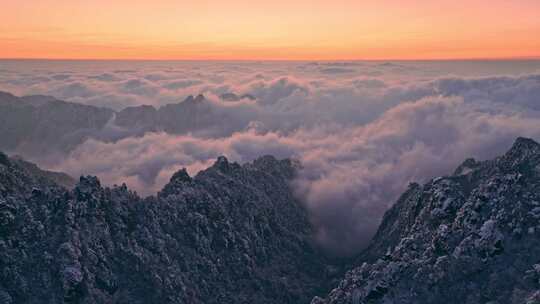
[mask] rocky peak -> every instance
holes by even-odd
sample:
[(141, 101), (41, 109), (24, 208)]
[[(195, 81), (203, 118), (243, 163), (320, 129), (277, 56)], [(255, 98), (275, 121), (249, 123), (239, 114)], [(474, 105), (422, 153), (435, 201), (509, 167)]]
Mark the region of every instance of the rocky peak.
[(299, 160), (287, 159), (279, 160), (274, 157), (270, 155), (266, 155), (255, 159), (252, 165), (265, 172), (282, 175), (286, 178), (292, 179), (296, 174), (301, 167)]
[(530, 138), (518, 137), (515, 141), (511, 149), (510, 148), (510, 152), (517, 151), (530, 151), (533, 153), (538, 153), (538, 152), (540, 148), (540, 144)]
[(187, 171), (185, 168), (182, 168), (182, 169), (173, 174), (173, 175), (170, 180), (171, 183), (178, 182), (189, 182), (192, 180)]
[(256, 159), (253, 163), (255, 166), (264, 167), (271, 167), (276, 166), (280, 163), (279, 162), (274, 156), (270, 155), (265, 155)]
[(188, 104), (197, 104), (201, 103), (206, 100), (205, 96), (201, 94), (198, 94), (195, 98), (193, 95), (189, 95), (183, 102), (183, 103)]
[(469, 159), (459, 166), (454, 175), (434, 179), (422, 186), (417, 185), (408, 189), (385, 215), (378, 231), (367, 250), (357, 260), (358, 267), (352, 269), (326, 299), (316, 298), (312, 303), (419, 303), (539, 303), (540, 287), (534, 276), (540, 253), (540, 175), (535, 173), (540, 155), (539, 144), (530, 139), (519, 138), (508, 152), (495, 160), (480, 162)]
[(164, 187), (158, 194), (159, 197), (167, 196), (172, 194), (181, 192), (184, 187), (188, 184), (192, 182), (193, 180), (189, 175), (186, 169), (182, 168), (173, 174), (168, 184), (164, 186)]
[(74, 191), (78, 196), (79, 198), (83, 198), (89, 196), (90, 196), (94, 193), (99, 192), (102, 188), (101, 189), (101, 184), (99, 180), (96, 176), (81, 176), (79, 181), (76, 186), (75, 185)]
[(80, 189), (87, 188), (100, 188), (101, 186), (99, 179), (95, 176), (81, 176), (78, 184), (76, 187)]
[(0, 164), (4, 165), (5, 166), (9, 166), (10, 164), (8, 156), (2, 152), (0, 152)]
[(8, 99), (17, 98), (12, 94), (7, 92), (1, 91), (0, 92), (0, 99)]
[(5, 104), (13, 104), (17, 102), (17, 97), (10, 93), (2, 91), (0, 91), (0, 105)]
[(540, 144), (529, 138), (525, 138), (519, 137), (514, 143), (510, 150), (506, 154), (501, 157), (501, 160), (507, 163), (507, 167), (511, 168), (516, 167), (520, 165), (524, 165), (536, 163), (536, 164), (540, 163)]
[(199, 94), (195, 97), (194, 101), (197, 102), (202, 102), (206, 100), (205, 96), (201, 94)]
[(482, 164), (473, 158), (467, 158), (462, 164), (458, 166), (454, 172), (454, 175), (461, 175), (469, 173)]
[(231, 169), (231, 165), (228, 160), (225, 156), (219, 156), (214, 163), (211, 168), (214, 168), (221, 172), (227, 172)]

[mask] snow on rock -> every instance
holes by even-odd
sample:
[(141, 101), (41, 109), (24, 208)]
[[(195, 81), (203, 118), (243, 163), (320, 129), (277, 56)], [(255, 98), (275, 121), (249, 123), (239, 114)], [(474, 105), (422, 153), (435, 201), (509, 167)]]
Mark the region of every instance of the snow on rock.
[(190, 178), (185, 170), (178, 171), (156, 197), (141, 198), (123, 186), (105, 189), (96, 177), (82, 177), (72, 191), (35, 176), (0, 153), (0, 303), (239, 303), (306, 303), (326, 288), (328, 278), (326, 274), (327, 259), (315, 249), (311, 237), (313, 233), (305, 210), (293, 195), (290, 182), (296, 173), (296, 164), (288, 160), (280, 160), (267, 156), (245, 165), (234, 164), (222, 157), (211, 167)]
[(386, 214), (380, 228), (368, 249), (357, 258), (358, 267), (348, 271), (342, 281), (324, 298), (314, 298), (312, 304), (349, 303), (357, 304), (378, 303), (410, 304), (439, 303), (540, 303), (540, 238), (538, 234), (540, 227), (539, 215), (540, 187), (540, 145), (529, 139), (519, 138), (506, 154), (493, 160), (480, 162), (471, 159), (464, 162), (451, 176), (437, 178), (423, 186), (416, 185), (410, 188)]

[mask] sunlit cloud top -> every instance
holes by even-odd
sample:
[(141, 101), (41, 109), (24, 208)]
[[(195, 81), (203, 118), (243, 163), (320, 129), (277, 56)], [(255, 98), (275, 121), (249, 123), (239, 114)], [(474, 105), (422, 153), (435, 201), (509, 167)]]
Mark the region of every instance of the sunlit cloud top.
[(167, 0), (141, 1), (20, 0), (16, 1), (3, 1), (0, 13), (0, 58), (132, 59), (291, 59), (320, 60), (349, 59), (423, 59), (540, 57), (540, 2), (536, 0), (445, 1), (411, 0), (348, 0), (246, 1), (242, 0), (222, 1), (201, 1)]

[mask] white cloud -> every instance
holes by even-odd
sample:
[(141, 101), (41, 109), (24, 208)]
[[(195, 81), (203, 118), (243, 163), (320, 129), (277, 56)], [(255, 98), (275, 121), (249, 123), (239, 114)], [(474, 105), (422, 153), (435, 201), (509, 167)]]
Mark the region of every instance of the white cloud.
[[(408, 183), (449, 173), (467, 157), (490, 158), (504, 152), (518, 135), (540, 139), (540, 75), (531, 73), (540, 68), (539, 62), (517, 69), (503, 68), (507, 76), (491, 75), (502, 63), (482, 64), (345, 62), (295, 63), (188, 63), (122, 66), (101, 69), (65, 67), (51, 75), (70, 75), (70, 77), (48, 77), (46, 72), (34, 74), (24, 71), (0, 72), (0, 88), (20, 94), (33, 93), (50, 94), (73, 101), (111, 107), (118, 109), (131, 105), (150, 104), (157, 106), (182, 101), (187, 95), (205, 93), (214, 123), (203, 129), (180, 135), (149, 133), (140, 137), (128, 137), (115, 142), (107, 142), (91, 139), (76, 148), (64, 161), (54, 164), (54, 168), (73, 174), (95, 174), (108, 184), (126, 182), (129, 186), (147, 195), (159, 190), (176, 170), (186, 166), (191, 175), (211, 164), (218, 155), (227, 155), (232, 161), (246, 162), (264, 154), (301, 159), (304, 167), (294, 185), (298, 195), (303, 199), (318, 229), (317, 238), (326, 249), (342, 254), (352, 253), (364, 247), (374, 232), (384, 212), (405, 189)], [(229, 92), (256, 96), (256, 101), (221, 102), (218, 96)], [(112, 128), (105, 131), (120, 134), (125, 131)]]

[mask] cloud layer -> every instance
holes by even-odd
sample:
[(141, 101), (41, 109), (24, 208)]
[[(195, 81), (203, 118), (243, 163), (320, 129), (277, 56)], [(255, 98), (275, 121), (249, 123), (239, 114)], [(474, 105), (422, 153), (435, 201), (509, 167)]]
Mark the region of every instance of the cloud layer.
[[(410, 63), (347, 62), (277, 63), (133, 63), (111, 63), (107, 66), (85, 67), (67, 64), (43, 67), (41, 72), (32, 73), (31, 67), (0, 69), (0, 89), (22, 94), (49, 94), (72, 101), (118, 108), (142, 104), (162, 105), (183, 100), (186, 95), (204, 93), (207, 98), (207, 111), (215, 116), (215, 124), (187, 134), (176, 135), (160, 132), (108, 142), (91, 139), (79, 146), (63, 161), (46, 165), (73, 174), (95, 174), (108, 184), (127, 182), (129, 186), (146, 195), (159, 190), (176, 170), (186, 166), (191, 175), (210, 165), (217, 156), (224, 155), (235, 161), (246, 162), (265, 154), (271, 154), (279, 158), (292, 157), (302, 160), (303, 168), (294, 183), (297, 194), (308, 207), (317, 229), (317, 238), (322, 246), (334, 254), (347, 255), (357, 252), (365, 246), (373, 234), (383, 214), (404, 190), (409, 182), (420, 181), (449, 173), (466, 158), (488, 159), (504, 152), (518, 135), (540, 139), (540, 62), (524, 65), (505, 62), (479, 63)], [(224, 93), (249, 94), (257, 98), (223, 102), (218, 96)]]

